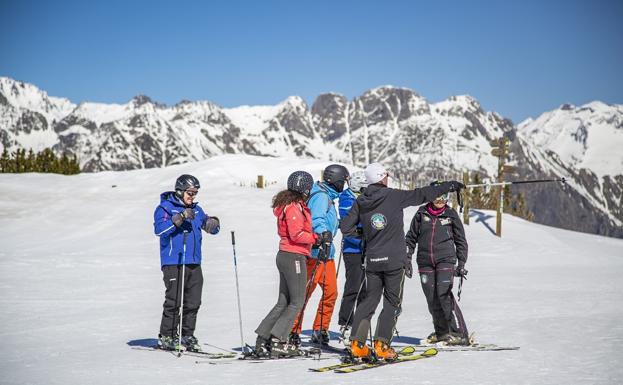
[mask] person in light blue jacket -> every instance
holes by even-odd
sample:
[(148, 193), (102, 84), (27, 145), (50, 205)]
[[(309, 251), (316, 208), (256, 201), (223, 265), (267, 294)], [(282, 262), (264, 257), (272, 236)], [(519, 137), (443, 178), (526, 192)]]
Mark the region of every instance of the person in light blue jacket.
[[(158, 346), (163, 349), (174, 350), (181, 348), (198, 352), (201, 348), (194, 334), (197, 314), (200, 306), (203, 281), (201, 261), (202, 230), (215, 235), (220, 231), (220, 220), (216, 217), (206, 215), (202, 208), (193, 201), (200, 187), (199, 181), (194, 176), (183, 174), (176, 180), (175, 190), (161, 193), (160, 202), (154, 213), (154, 232), (160, 239), (160, 259), (165, 289), (165, 297), (158, 341)], [(181, 331), (181, 340), (178, 331), (182, 288), (184, 290), (183, 317)]]
[(348, 171), (344, 166), (333, 164), (324, 169), (322, 182), (317, 182), (313, 185), (307, 204), (311, 212), (312, 220), (312, 226), (314, 233), (318, 234), (318, 241), (312, 248), (311, 256), (307, 260), (307, 287), (304, 307), (295, 321), (290, 338), (291, 343), (298, 344), (300, 340), (299, 335), (301, 333), (304, 312), (307, 301), (312, 295), (316, 285), (320, 285), (323, 291), (314, 322), (313, 327), (311, 341), (315, 343), (328, 344), (329, 340), (328, 330), (338, 294), (335, 264), (335, 248), (333, 244), (333, 239), (337, 232), (339, 225), (337, 213), (334, 203), (350, 177)]

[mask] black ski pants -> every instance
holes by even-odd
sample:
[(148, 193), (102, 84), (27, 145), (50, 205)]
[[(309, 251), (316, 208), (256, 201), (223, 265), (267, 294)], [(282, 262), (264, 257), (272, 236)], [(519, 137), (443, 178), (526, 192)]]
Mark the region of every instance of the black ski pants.
[(376, 272), (366, 271), (365, 275), (366, 279), (365, 290), (366, 288), (366, 296), (357, 307), (353, 321), (353, 334), (351, 334), (351, 340), (362, 342), (366, 341), (372, 317), (382, 297), (383, 297), (383, 308), (378, 318), (376, 331), (373, 339), (382, 341), (389, 344), (392, 339), (397, 319), (401, 312), (401, 306), (405, 273), (405, 269), (401, 268), (391, 271), (382, 271)]
[(182, 278), (182, 265), (166, 265), (162, 267), (164, 286), (165, 284), (165, 298), (160, 328), (160, 334), (164, 336), (177, 336), (179, 324), (179, 309), (181, 300), (182, 286), (184, 290), (184, 296), (182, 328), (182, 336), (190, 336), (194, 335), (198, 310), (201, 304), (201, 300), (203, 281), (201, 266), (197, 264), (185, 265), (184, 278), (184, 285), (181, 284)]
[(460, 335), (464, 337), (468, 337), (468, 333), (462, 313), (458, 305), (452, 292), (454, 273), (454, 263), (439, 263), (434, 266), (427, 265), (419, 267), (420, 280), (424, 294), (427, 300), (429, 312), (432, 316), (435, 333), (439, 336), (446, 334), (450, 332)]
[(303, 307), (307, 280), (306, 256), (300, 254), (282, 251), (279, 251), (276, 258), (276, 262), (279, 273), (279, 293), (277, 302), (262, 321), (255, 331), (258, 336), (268, 339), (272, 336), (276, 337), (282, 341), (286, 341), (293, 326), (294, 320)]
[(362, 254), (348, 253), (344, 253), (345, 277), (345, 281), (342, 299), (339, 311), (339, 316), (338, 323), (342, 326), (351, 326), (353, 322), (353, 316), (356, 306), (362, 301), (365, 296), (365, 289), (362, 285), (364, 284), (365, 272), (362, 263)]

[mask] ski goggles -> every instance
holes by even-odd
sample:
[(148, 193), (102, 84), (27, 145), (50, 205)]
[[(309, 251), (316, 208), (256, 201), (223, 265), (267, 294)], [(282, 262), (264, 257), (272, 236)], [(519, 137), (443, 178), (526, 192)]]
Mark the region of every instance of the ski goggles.
[(189, 195), (191, 197), (193, 197), (197, 195), (198, 193), (198, 191), (192, 190), (185, 190), (185, 193)]
[(442, 201), (447, 202), (449, 199), (449, 193), (446, 193), (442, 195), (435, 198), (435, 201)]

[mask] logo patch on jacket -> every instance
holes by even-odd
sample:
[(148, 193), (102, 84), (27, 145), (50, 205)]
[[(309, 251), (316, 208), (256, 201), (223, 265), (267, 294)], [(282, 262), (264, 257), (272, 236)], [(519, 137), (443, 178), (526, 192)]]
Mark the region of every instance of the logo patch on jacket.
[(430, 217), (426, 216), (423, 216), (423, 220), (426, 222), (429, 222), (431, 220)]
[(451, 223), (451, 219), (449, 218), (443, 218), (445, 219), (441, 219), (440, 222), (441, 225), (447, 225)]
[(382, 230), (386, 227), (387, 223), (387, 219), (386, 218), (383, 214), (379, 213), (376, 213), (372, 215), (371, 220), (371, 224), (374, 229), (378, 230)]

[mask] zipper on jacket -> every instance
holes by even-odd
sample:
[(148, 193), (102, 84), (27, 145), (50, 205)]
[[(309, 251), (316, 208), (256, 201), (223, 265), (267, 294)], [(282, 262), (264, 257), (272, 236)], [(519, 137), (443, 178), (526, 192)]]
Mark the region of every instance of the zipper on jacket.
[(432, 218), (432, 232), (430, 244), (430, 255), (431, 261), (433, 266), (437, 266), (436, 265), (434, 258), (434, 253), (433, 249), (435, 230), (435, 225), (437, 218)]

